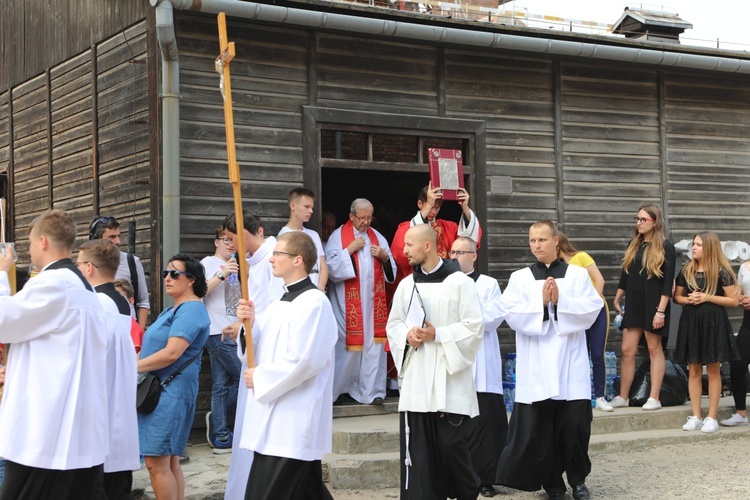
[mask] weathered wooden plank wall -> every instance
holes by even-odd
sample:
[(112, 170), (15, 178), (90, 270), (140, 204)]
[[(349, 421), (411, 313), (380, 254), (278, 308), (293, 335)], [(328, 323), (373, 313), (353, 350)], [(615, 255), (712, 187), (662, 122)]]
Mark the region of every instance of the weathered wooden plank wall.
[(3, 0), (0, 4), (0, 69), (0, 91), (6, 90), (86, 50), (115, 33), (145, 18), (151, 8), (147, 1), (103, 2), (99, 0)]
[(562, 65), (561, 89), (563, 154), (564, 218), (560, 221), (566, 233), (579, 249), (591, 254), (606, 279), (605, 296), (614, 297), (619, 277), (622, 255), (632, 235), (634, 224), (632, 219), (641, 203), (652, 202), (662, 206), (657, 93), (656, 72), (647, 70), (566, 63)]
[(674, 240), (689, 239), (699, 230), (711, 230), (717, 232), (722, 240), (750, 241), (750, 140), (750, 91), (747, 80), (722, 76), (696, 76), (687, 80), (671, 74), (666, 76), (666, 143), (670, 221)]
[[(303, 31), (271, 29), (229, 21), (228, 25), (230, 41), (235, 41), (237, 55), (230, 67), (233, 98), (237, 159), (240, 167), (244, 207), (263, 218), (268, 234), (275, 234), (285, 224), (288, 217), (287, 195), (291, 188), (302, 186), (302, 161), (301, 106), (307, 103), (307, 68), (306, 64), (307, 34)], [(176, 16), (176, 27), (180, 49), (181, 107), (181, 249), (199, 255), (213, 253), (213, 231), (233, 209), (232, 191), (228, 179), (225, 130), (222, 99), (219, 89), (219, 76), (214, 70), (214, 60), (218, 54), (218, 30), (215, 18), (197, 18), (180, 14)]]
[(13, 146), (11, 152), (13, 159), (13, 172), (14, 182), (12, 188), (15, 219), (13, 240), (18, 244), (17, 251), (21, 262), (28, 263), (28, 228), (32, 219), (41, 212), (51, 207), (48, 172), (51, 170), (48, 161), (48, 112), (47, 93), (48, 81), (47, 74), (42, 74), (12, 89), (13, 127)]
[[(0, 130), (0, 160), (6, 169), (12, 163), (11, 199), (15, 213), (13, 238), (18, 244), (19, 260), (28, 264), (28, 230), (31, 220), (47, 208), (60, 208), (70, 212), (78, 224), (80, 242), (88, 240), (88, 225), (95, 214), (113, 215), (123, 222), (123, 244), (128, 240), (128, 221), (136, 219), (138, 231), (136, 249), (153, 281), (151, 250), (151, 222), (149, 178), (151, 172), (149, 152), (150, 125), (148, 119), (146, 25), (143, 21), (2, 94)], [(12, 149), (7, 128), (11, 117), (13, 122)], [(12, 116), (7, 113), (12, 95)]]
[(0, 93), (0, 174), (7, 174), (10, 166), (10, 142), (11, 138), (10, 131), (10, 108), (9, 104), (10, 98), (10, 94), (9, 90), (4, 92)]
[(317, 89), (316, 101), (318, 106), (360, 111), (373, 111), (385, 113), (437, 116), (438, 112), (437, 68), (438, 52), (436, 48), (416, 44), (400, 43), (319, 33), (317, 37), (316, 85)]
[(136, 223), (136, 253), (142, 260), (144, 268), (151, 277), (148, 282), (156, 286), (160, 285), (158, 270), (154, 270), (153, 255), (160, 247), (153, 248), (151, 201), (152, 190), (149, 183), (152, 165), (150, 159), (149, 136), (158, 125), (149, 123), (149, 99), (147, 38), (146, 23), (142, 22), (96, 46), (97, 91), (96, 95), (97, 105), (96, 115), (98, 140), (95, 146), (98, 160), (96, 180), (98, 184), (99, 214), (116, 216), (122, 225), (122, 242), (126, 245), (129, 236), (127, 223), (133, 219)]
[[(477, 181), (487, 192), (487, 211), (481, 217), (487, 232), (487, 247), (480, 251), (488, 253), (488, 273), (501, 280), (506, 280), (512, 271), (529, 261), (529, 252), (525, 231), (532, 222), (541, 218), (555, 218), (556, 191), (554, 180), (554, 130), (552, 118), (552, 63), (542, 59), (501, 55), (488, 52), (446, 51), (446, 106), (448, 116), (484, 120), (486, 124), (486, 174), (488, 178), (495, 176), (507, 176), (513, 178), (513, 193), (509, 195), (493, 193), (487, 180)], [(514, 210), (524, 206), (524, 211)]]

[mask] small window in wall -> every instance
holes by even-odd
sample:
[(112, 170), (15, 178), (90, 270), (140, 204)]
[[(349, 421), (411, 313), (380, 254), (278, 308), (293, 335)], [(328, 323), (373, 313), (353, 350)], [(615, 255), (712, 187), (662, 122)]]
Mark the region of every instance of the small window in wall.
[(418, 137), (407, 135), (372, 134), (373, 154), (372, 161), (378, 161), (396, 163), (419, 163), (418, 158)]
[(428, 148), (435, 148), (457, 150), (461, 150), (465, 162), (470, 157), (468, 157), (466, 145), (466, 141), (460, 139), (432, 137), (422, 138), (421, 154), (422, 152), (420, 163), (428, 163)]
[(320, 132), (321, 157), (326, 159), (365, 161), (374, 162), (420, 164), (428, 164), (428, 156), (427, 152), (429, 148), (457, 149), (462, 151), (465, 162), (470, 161), (468, 153), (469, 142), (466, 138), (448, 137), (429, 137), (410, 134), (374, 131), (327, 129), (323, 128)]
[(368, 134), (354, 131), (332, 130), (321, 130), (321, 154), (323, 158), (366, 161), (368, 158)]

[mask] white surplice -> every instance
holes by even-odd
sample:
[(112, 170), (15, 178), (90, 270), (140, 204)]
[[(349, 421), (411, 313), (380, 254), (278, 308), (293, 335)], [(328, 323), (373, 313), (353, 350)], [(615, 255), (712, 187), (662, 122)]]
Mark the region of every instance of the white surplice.
[(474, 378), (476, 391), (480, 393), (488, 393), (503, 394), (502, 380), (503, 364), (497, 329), (504, 320), (504, 314), (500, 306), (501, 292), (497, 280), (489, 276), (480, 274), (476, 282), (483, 314), (484, 330), (483, 341), (477, 353), (474, 369)]
[(69, 269), (45, 269), (27, 283), (21, 291), (11, 296), (6, 272), (0, 272), (0, 342), (12, 344), (8, 353), (6, 379), (0, 414), (0, 457), (26, 466), (46, 469), (67, 470), (92, 467), (103, 463), (109, 451), (107, 401), (107, 320), (96, 293), (86, 289), (81, 279)]
[[(468, 224), (466, 224), (466, 218), (461, 214), (455, 237), (451, 236), (451, 243), (458, 237), (467, 237), (478, 243), (481, 236), (481, 227), (475, 213), (470, 209), (470, 220)], [(410, 221), (410, 226), (413, 226), (430, 223), (422, 217), (422, 213), (418, 210), (414, 217)], [(437, 221), (438, 225), (442, 222), (439, 218)]]
[(254, 388), (249, 390), (240, 446), (265, 455), (308, 461), (319, 460), (332, 449), (332, 393), (334, 362), (334, 349), (336, 341), (335, 319), (328, 299), (322, 291), (311, 289), (302, 293), (291, 301), (279, 300), (272, 303), (265, 312), (257, 315), (253, 327), (253, 341), (256, 346), (255, 355)]
[(104, 293), (97, 293), (98, 297), (107, 316), (108, 327), (111, 334), (107, 351), (108, 412), (110, 425), (109, 436), (110, 452), (104, 460), (104, 473), (136, 470), (140, 469), (140, 457), (136, 407), (137, 371), (137, 359), (132, 339), (130, 335), (131, 325), (131, 317), (120, 313), (114, 301)]
[(359, 282), (361, 295), (362, 321), (364, 332), (363, 351), (347, 351), (346, 346), (346, 314), (345, 281), (357, 277), (352, 258), (346, 249), (342, 249), (341, 231), (343, 226), (336, 229), (329, 238), (326, 249), (326, 259), (329, 270), (329, 280), (334, 284), (329, 286), (328, 292), (336, 319), (338, 328), (338, 341), (336, 345), (336, 362), (333, 393), (334, 400), (343, 393), (347, 393), (360, 403), (369, 404), (377, 397), (385, 398), (386, 392), (386, 362), (387, 356), (384, 350), (384, 343), (376, 343), (374, 339), (374, 265), (389, 266), (392, 274), (390, 280), (384, 268), (385, 281), (392, 283), (396, 275), (396, 265), (386, 240), (381, 234), (373, 229), (378, 240), (378, 245), (388, 253), (389, 259), (384, 265), (371, 255), (371, 242), (367, 233), (358, 232), (354, 227), (354, 238), (361, 237), (365, 240), (365, 246), (357, 252), (359, 265)]
[(557, 307), (551, 301), (548, 305), (549, 319), (545, 321), (542, 290), (545, 280), (536, 280), (530, 268), (519, 269), (512, 274), (500, 301), (507, 325), (516, 332), (516, 376), (515, 401), (528, 404), (549, 399), (560, 400), (570, 400), (591, 399), (591, 389), (585, 331), (594, 323), (603, 306), (603, 301), (594, 288), (586, 270), (576, 266), (568, 266), (564, 277), (556, 279), (559, 295)]
[(395, 293), (387, 327), (388, 338), (395, 365), (399, 371), (400, 387), (399, 411), (422, 412), (435, 412), (442, 411), (474, 417), (479, 413), (472, 370), (477, 352), (482, 341), (483, 329), (482, 313), (477, 288), (473, 280), (459, 270), (446, 277), (442, 282), (420, 283), (416, 285), (423, 302), (427, 320), (436, 328), (436, 342), (426, 342), (418, 349), (409, 348), (407, 353), (406, 339), (408, 331), (415, 326), (405, 322), (414, 285), (414, 274), (408, 276), (401, 281)]
[[(242, 351), (241, 343), (238, 338), (238, 355), (242, 361), (241, 376), (239, 382), (232, 449), (225, 496), (225, 500), (244, 500), (247, 482), (252, 464), (253, 455), (252, 451), (240, 447), (240, 443), (244, 424), (244, 418), (248, 393), (248, 389), (244, 381), (244, 373), (247, 368), (247, 360)], [(257, 314), (265, 311), (270, 303), (281, 297), (284, 292), (282, 279), (273, 276), (272, 268), (268, 260), (271, 256), (277, 242), (276, 238), (271, 236), (266, 238), (264, 242), (254, 254), (248, 259), (249, 271), (248, 285), (250, 298), (253, 302)]]

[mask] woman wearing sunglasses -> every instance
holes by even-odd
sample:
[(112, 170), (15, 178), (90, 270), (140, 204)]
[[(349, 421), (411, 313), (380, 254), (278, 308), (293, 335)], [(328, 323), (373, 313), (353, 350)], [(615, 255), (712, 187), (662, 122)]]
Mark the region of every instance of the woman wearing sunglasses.
[[(662, 344), (663, 338), (669, 336), (669, 305), (673, 287), (675, 264), (675, 250), (673, 244), (665, 238), (662, 213), (658, 206), (648, 204), (641, 206), (635, 218), (636, 226), (633, 237), (625, 253), (621, 277), (613, 304), (618, 313), (623, 313), (622, 328), (622, 346), (620, 394), (610, 402), (613, 408), (629, 406), (629, 394), (635, 371), (635, 357), (641, 337), (645, 336), (649, 352), (651, 384), (649, 398), (642, 408), (647, 411), (661, 408), (659, 396), (665, 370), (665, 358)], [(623, 312), (620, 303), (624, 295), (627, 301)]]
[(145, 333), (138, 368), (139, 373), (152, 372), (164, 381), (184, 366), (181, 372), (164, 387), (157, 407), (151, 414), (138, 414), (140, 451), (144, 457), (156, 498), (160, 500), (184, 500), (185, 486), (179, 458), (184, 453), (192, 423), (198, 390), (198, 378), (201, 362), (201, 353), (209, 334), (210, 320), (201, 298), (206, 294), (207, 288), (204, 270), (201, 264), (190, 255), (178, 254), (171, 259), (162, 274), (166, 292), (174, 301), (174, 306), (164, 310)]

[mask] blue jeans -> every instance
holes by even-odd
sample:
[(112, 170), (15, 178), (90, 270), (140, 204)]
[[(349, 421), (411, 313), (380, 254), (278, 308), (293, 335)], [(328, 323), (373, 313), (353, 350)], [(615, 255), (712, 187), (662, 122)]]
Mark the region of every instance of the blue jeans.
[(596, 320), (586, 332), (587, 348), (588, 346), (593, 367), (593, 376), (595, 395), (597, 398), (605, 396), (605, 381), (606, 379), (604, 355), (606, 346), (608, 321), (606, 307), (603, 307)]
[(237, 355), (237, 343), (227, 338), (221, 341), (221, 335), (210, 335), (205, 345), (209, 353), (210, 363), (213, 381), (212, 388), (210, 426), (212, 435), (216, 440), (224, 442), (230, 440), (231, 434), (228, 424), (228, 414), (236, 409), (238, 388), (241, 376), (241, 362)]

